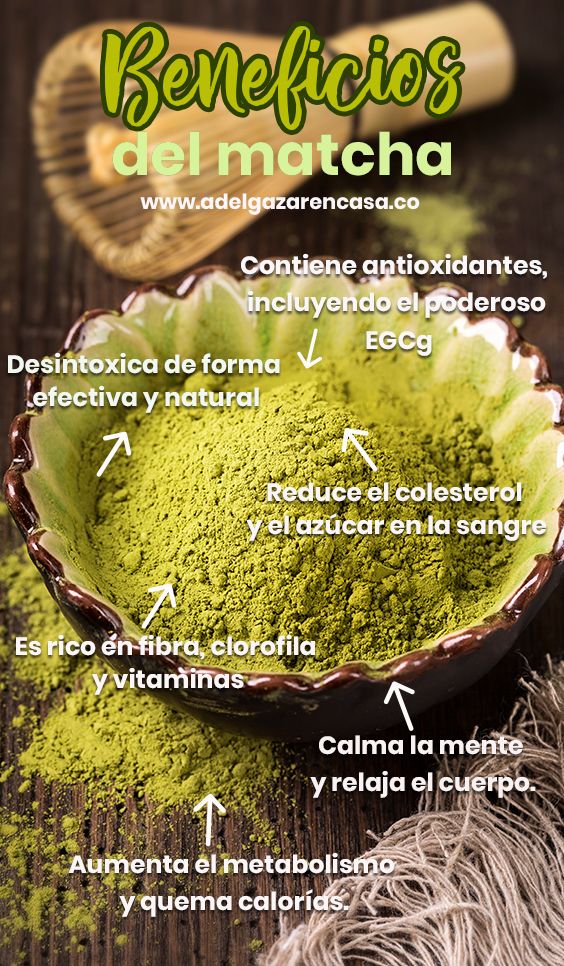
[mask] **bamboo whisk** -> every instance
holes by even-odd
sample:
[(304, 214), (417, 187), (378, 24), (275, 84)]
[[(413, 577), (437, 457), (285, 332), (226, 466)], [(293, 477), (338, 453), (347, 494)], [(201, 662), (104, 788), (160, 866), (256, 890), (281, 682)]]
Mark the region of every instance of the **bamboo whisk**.
[[(187, 151), (189, 130), (201, 131), (200, 176), (191, 176), (186, 170), (174, 176), (117, 176), (111, 163), (115, 144), (135, 137), (122, 124), (107, 117), (102, 111), (99, 86), (99, 65), (102, 29), (112, 25), (127, 34), (136, 24), (120, 21), (110, 24), (92, 24), (67, 36), (49, 53), (39, 72), (32, 111), (35, 142), (47, 190), (61, 219), (68, 224), (103, 267), (123, 277), (153, 279), (171, 275), (208, 254), (245, 227), (253, 216), (246, 210), (142, 210), (140, 195), (191, 196), (198, 198), (220, 194), (287, 195), (306, 179), (302, 175), (272, 174), (242, 176), (236, 173), (221, 178), (217, 172), (217, 141), (268, 142), (276, 152), (290, 137), (278, 128), (272, 109), (256, 112), (241, 120), (228, 112), (219, 99), (212, 114), (193, 108), (178, 112), (163, 109), (148, 130), (149, 148), (164, 140), (178, 141)], [(466, 68), (462, 83), (463, 94), (459, 112), (499, 101), (509, 93), (513, 77), (512, 45), (498, 16), (483, 3), (467, 3), (372, 26), (364, 25), (347, 30), (329, 41), (330, 50), (366, 56), (370, 35), (380, 32), (390, 38), (389, 55), (408, 45), (423, 50), (432, 39), (445, 34), (459, 39)], [(397, 132), (427, 121), (423, 98), (410, 107), (368, 104), (361, 113), (358, 136), (370, 138), (380, 130)], [(316, 142), (324, 132), (344, 146), (351, 133), (351, 119), (336, 116), (325, 108), (309, 106), (307, 121), (297, 140)], [(215, 50), (226, 37), (223, 31), (182, 26), (167, 26), (171, 53), (181, 52), (191, 56), (197, 48)], [(239, 45), (245, 58), (260, 50), (275, 60), (280, 38), (230, 32), (228, 37)]]

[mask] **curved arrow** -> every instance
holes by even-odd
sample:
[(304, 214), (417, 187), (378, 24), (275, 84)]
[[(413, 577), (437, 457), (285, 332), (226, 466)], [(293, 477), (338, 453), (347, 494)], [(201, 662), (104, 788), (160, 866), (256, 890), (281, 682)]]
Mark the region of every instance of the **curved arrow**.
[(411, 694), (415, 693), (414, 689), (411, 688), (398, 682), (392, 682), (384, 699), (384, 704), (388, 704), (392, 696), (396, 696), (406, 724), (410, 731), (414, 730), (412, 722), (404, 702), (402, 691)]
[(205, 806), (207, 810), (206, 813), (206, 824), (205, 843), (208, 848), (211, 844), (212, 830), (212, 818), (214, 807), (220, 815), (226, 815), (226, 810), (222, 804), (210, 793), (199, 803), (193, 808), (194, 814)]
[(364, 430), (346, 428), (344, 432), (342, 444), (342, 453), (346, 452), (349, 441), (354, 445), (362, 457), (372, 470), (373, 472), (377, 472), (377, 467), (357, 438), (358, 435), (364, 436), (368, 436), (368, 431)]
[(123, 445), (127, 456), (131, 456), (131, 448), (127, 432), (123, 431), (118, 433), (103, 436), (103, 441), (116, 440), (108, 455), (98, 470), (96, 476), (101, 477), (121, 445)]
[(312, 335), (310, 345), (307, 356), (298, 351), (297, 354), (304, 367), (307, 369), (312, 367), (322, 361), (322, 357), (312, 358), (318, 333), (318, 329), (314, 328)]
[(174, 608), (176, 607), (176, 601), (172, 584), (168, 583), (167, 584), (153, 587), (148, 589), (148, 593), (162, 592), (142, 624), (142, 629), (145, 630), (149, 625), (167, 597), (169, 598), (171, 606)]

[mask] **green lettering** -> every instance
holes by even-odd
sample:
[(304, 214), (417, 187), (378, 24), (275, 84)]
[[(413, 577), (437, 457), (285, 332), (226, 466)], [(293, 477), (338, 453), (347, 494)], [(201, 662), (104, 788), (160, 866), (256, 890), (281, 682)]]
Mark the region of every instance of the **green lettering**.
[[(127, 38), (117, 30), (108, 29), (103, 32), (100, 68), (100, 80), (102, 104), (105, 112), (112, 117), (122, 113), (124, 125), (133, 130), (141, 130), (149, 125), (159, 111), (161, 104), (158, 84), (149, 69), (159, 61), (168, 48), (168, 38), (164, 29), (155, 23), (147, 22), (139, 25), (131, 31)], [(139, 90), (131, 94), (123, 106), (126, 78), (134, 78), (139, 86)]]
[[(446, 117), (454, 111), (460, 102), (462, 92), (461, 77), (465, 70), (465, 65), (458, 59), (461, 51), (460, 44), (452, 38), (442, 37), (435, 40), (427, 48), (425, 56), (430, 73), (436, 78), (426, 98), (425, 109), (428, 114), (433, 117)], [(448, 56), (454, 60), (447, 68), (444, 64), (444, 60)]]

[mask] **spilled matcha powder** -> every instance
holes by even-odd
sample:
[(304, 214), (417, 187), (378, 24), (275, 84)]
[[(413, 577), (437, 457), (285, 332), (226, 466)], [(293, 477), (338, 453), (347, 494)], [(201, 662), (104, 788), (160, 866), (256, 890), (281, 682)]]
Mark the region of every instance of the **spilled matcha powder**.
[[(44, 780), (72, 784), (90, 782), (90, 796), (124, 797), (129, 790), (159, 809), (197, 802), (220, 786), (226, 802), (260, 820), (260, 790), (271, 792), (279, 774), (278, 755), (270, 743), (221, 733), (175, 712), (141, 692), (107, 689), (96, 697), (89, 675), (103, 667), (92, 660), (67, 659), (63, 664), (44, 654), (40, 656), (8, 660), (2, 679), (5, 684), (9, 680), (12, 693), (21, 696), (23, 709), (15, 724), (31, 730), (31, 738), (19, 757), (18, 766), (24, 779), (40, 775)], [(0, 561), (0, 589), (3, 599), (24, 624), (25, 633), (45, 641), (64, 633), (69, 637), (70, 629), (47, 591), (35, 567), (21, 549)], [(39, 724), (31, 711), (25, 715), (25, 702), (30, 684), (36, 697), (57, 695), (46, 718)], [(14, 648), (6, 640), (3, 652), (10, 653)]]
[[(136, 882), (110, 876), (91, 880), (86, 890), (78, 877), (68, 877), (69, 861), (76, 852), (97, 858), (98, 848), (117, 857), (141, 855), (149, 848), (140, 829), (150, 827), (155, 812), (160, 813), (158, 824), (170, 834), (179, 815), (196, 856), (201, 829), (191, 810), (206, 794), (220, 792), (227, 811), (242, 818), (252, 830), (247, 839), (277, 848), (262, 800), (278, 794), (281, 752), (266, 742), (222, 734), (177, 713), (141, 693), (106, 690), (96, 698), (90, 677), (98, 662), (42, 657), (13, 658), (13, 637), (16, 632), (45, 641), (72, 633), (23, 548), (0, 559), (0, 614), (3, 631), (0, 650), (0, 699), (13, 701), (16, 711), (3, 738), (9, 743), (0, 764), (0, 962), (25, 962), (23, 935), (38, 941), (47, 939), (50, 927), (56, 930), (61, 950), (83, 951), (105, 920), (108, 908), (117, 908), (119, 892), (131, 892)], [(117, 817), (116, 838), (121, 845), (119, 852), (108, 849), (108, 814)], [(36, 779), (53, 784), (55, 809), (48, 805), (51, 795), (37, 793)], [(110, 941), (118, 948), (128, 941), (118, 926)], [(73, 817), (66, 817), (66, 790), (73, 795)], [(89, 845), (83, 841), (87, 827), (98, 828), (99, 841), (92, 832)], [(144, 882), (146, 892), (160, 883)], [(49, 699), (42, 709), (36, 699)]]
[[(419, 202), (419, 208), (382, 208), (373, 212), (373, 217), (363, 223), (363, 235), (358, 254), (364, 258), (367, 247), (374, 254), (390, 253), (396, 249), (412, 252), (423, 259), (441, 259), (448, 251), (455, 259), (468, 254), (476, 240), (487, 231), (485, 213), (498, 203), (503, 192), (498, 184), (488, 184), (487, 196), (483, 184), (463, 184), (449, 190), (429, 191), (424, 184), (410, 179), (409, 182), (399, 181), (396, 187), (397, 195), (407, 198), (416, 196)], [(340, 213), (341, 217), (354, 219), (356, 212), (345, 210)], [(355, 189), (350, 196), (358, 196)], [(358, 229), (358, 218), (353, 222)]]
[(467, 193), (462, 191), (434, 192), (420, 190), (417, 194), (419, 201), (419, 208), (415, 211), (408, 209), (391, 209), (378, 212), (378, 220), (389, 232), (390, 240), (415, 252), (422, 258), (439, 259), (448, 252), (456, 259), (468, 253), (470, 244), (485, 228), (480, 212)]
[[(331, 384), (289, 382), (264, 391), (259, 410), (201, 411), (155, 410), (148, 418), (133, 412), (126, 420), (133, 454), (128, 460), (115, 460), (102, 478), (88, 532), (101, 591), (141, 625), (150, 607), (147, 588), (169, 582), (175, 586), (177, 608), (162, 607), (150, 628), (167, 640), (197, 639), (203, 646), (231, 634), (235, 639), (264, 641), (295, 634), (318, 643), (315, 657), (231, 657), (220, 663), (232, 670), (288, 670), (321, 672), (348, 661), (382, 661), (422, 645), (476, 618), (477, 597), (485, 610), (492, 598), (491, 584), (507, 559), (497, 537), (472, 539), (408, 534), (399, 538), (384, 527), (379, 535), (296, 535), (296, 518), (331, 516), (335, 520), (390, 516), (424, 522), (430, 510), (427, 504), (394, 505), (393, 512), (376, 503), (275, 503), (267, 501), (267, 484), (273, 480), (283, 486), (368, 487), (386, 479), (392, 490), (399, 485), (492, 482), (494, 471), (490, 440), (476, 424), (448, 414), (429, 431), (413, 419), (413, 426), (397, 426), (392, 419), (395, 405), (380, 398), (377, 422), (352, 403), (347, 383), (334, 379)], [(371, 457), (379, 469), (376, 475), (354, 450), (344, 456), (340, 449), (345, 428), (361, 425), (370, 432)], [(246, 521), (279, 519), (284, 514), (291, 520), (291, 534), (273, 537), (266, 532), (266, 522), (253, 542)], [(84, 458), (92, 466), (99, 458), (97, 441)], [(502, 509), (491, 507), (483, 513), (496, 516)]]

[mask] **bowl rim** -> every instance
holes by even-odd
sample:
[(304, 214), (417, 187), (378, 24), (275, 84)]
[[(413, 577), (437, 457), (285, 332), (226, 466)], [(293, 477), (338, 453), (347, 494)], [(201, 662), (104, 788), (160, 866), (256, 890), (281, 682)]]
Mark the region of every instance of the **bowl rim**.
[[(467, 654), (486, 645), (492, 636), (504, 631), (517, 631), (517, 625), (528, 623), (535, 597), (554, 579), (556, 570), (564, 565), (564, 500), (558, 507), (558, 528), (550, 552), (536, 555), (534, 566), (501, 608), (482, 623), (444, 635), (432, 644), (390, 659), (376, 668), (365, 662), (348, 662), (322, 674), (279, 672), (240, 672), (245, 683), (239, 693), (284, 691), (312, 695), (361, 680), (369, 684), (412, 681), (438, 664)], [(34, 454), (30, 433), (31, 419), (41, 418), (42, 410), (35, 409), (14, 416), (9, 435), (12, 461), (4, 476), (4, 492), (7, 505), (23, 537), (29, 554), (58, 603), (83, 619), (86, 624), (104, 631), (106, 638), (122, 637), (125, 633), (122, 619), (115, 608), (66, 578), (63, 563), (42, 545), (41, 538), (48, 532), (56, 532), (42, 524), (24, 477), (34, 464)], [(210, 275), (221, 272), (239, 283), (250, 276), (219, 264), (207, 264), (188, 271), (175, 286), (157, 282), (139, 284), (126, 295), (118, 309), (94, 309), (83, 312), (69, 330), (59, 351), (61, 355), (83, 349), (90, 324), (101, 315), (120, 318), (140, 296), (157, 292), (171, 299), (185, 300)], [(524, 339), (511, 321), (502, 313), (469, 313), (461, 313), (471, 326), (486, 320), (502, 327), (505, 348), (532, 360), (530, 382), (534, 391), (555, 393), (560, 401), (559, 414), (552, 427), (564, 435), (564, 389), (551, 381), (549, 365), (542, 351)], [(214, 676), (234, 673), (220, 667), (188, 664), (168, 656), (158, 656), (151, 659), (177, 673), (202, 672)], [(465, 289), (451, 282), (429, 287), (415, 285), (411, 278), (405, 278), (411, 289), (425, 296), (437, 292), (467, 294)], [(30, 410), (33, 395), (42, 385), (41, 374), (32, 374), (25, 378), (25, 403)], [(387, 277), (356, 274), (349, 279), (356, 284), (373, 283)], [(133, 646), (133, 654), (140, 654), (138, 642), (126, 636)], [(251, 277), (268, 277), (258, 272)]]

